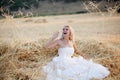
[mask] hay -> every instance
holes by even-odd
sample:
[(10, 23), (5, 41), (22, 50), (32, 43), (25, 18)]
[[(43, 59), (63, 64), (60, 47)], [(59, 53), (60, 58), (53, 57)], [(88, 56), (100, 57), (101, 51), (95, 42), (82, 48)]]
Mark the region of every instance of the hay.
[(45, 19), (37, 19), (39, 20), (35, 20), (34, 23), (47, 23), (49, 22)]
[[(50, 61), (51, 61), (54, 56), (57, 56), (57, 48), (49, 50), (44, 49), (42, 46), (44, 44), (40, 44), (40, 42), (43, 43), (47, 40), (39, 40), (39, 41), (27, 43), (21, 44), (16, 44), (18, 45), (12, 48), (10, 47), (5, 48), (7, 47), (5, 46), (1, 46), (2, 53), (5, 53), (0, 56), (0, 72), (1, 70), (0, 76), (0, 80), (35, 80), (39, 79), (44, 80), (44, 74), (40, 71), (41, 67)], [(102, 64), (107, 67), (108, 67), (111, 73), (108, 77), (103, 80), (118, 80), (120, 79), (119, 75), (120, 69), (120, 55), (119, 50), (115, 49), (115, 48), (110, 46), (105, 43), (96, 41), (97, 40), (77, 40), (76, 42), (78, 47), (81, 51), (82, 52), (91, 58), (95, 61)]]
[[(64, 18), (59, 18), (58, 22), (57, 19), (50, 21), (48, 17), (48, 19), (38, 19), (36, 20), (28, 18), (27, 20), (23, 19), (23, 22), (19, 22), (22, 24), (16, 24), (15, 20), (14, 20), (10, 17), (5, 17), (8, 18), (5, 20), (1, 20), (0, 23), (4, 23), (0, 29), (0, 31), (2, 35), (0, 35), (0, 80), (36, 80), (41, 79), (39, 80), (44, 80), (45, 75), (42, 73), (41, 68), (42, 66), (47, 64), (48, 62), (52, 60), (53, 57), (57, 56), (57, 47), (54, 49), (47, 50), (42, 47), (47, 40), (51, 34), (51, 32), (53, 32), (61, 28), (55, 26), (59, 24), (61, 25), (60, 21), (65, 23), (61, 23), (65, 25), (67, 20), (63, 21), (66, 17)], [(76, 41), (77, 45), (81, 52), (82, 52), (90, 58), (91, 58), (96, 62), (101, 64), (109, 68), (111, 74), (103, 80), (120, 80), (120, 73), (119, 75), (120, 69), (120, 45), (119, 28), (118, 21), (119, 23), (119, 18), (110, 18), (110, 21), (106, 22), (107, 20), (104, 23), (103, 30), (101, 31), (98, 30), (101, 28), (101, 25), (96, 25), (97, 23), (101, 24), (100, 20), (98, 18), (98, 22), (95, 22), (96, 19), (92, 19), (93, 21), (92, 23), (91, 20), (91, 16), (89, 21), (84, 20), (86, 19), (80, 18), (80, 21), (75, 18), (75, 20), (73, 20), (69, 19), (67, 23), (72, 23), (70, 24), (75, 26), (73, 26), (74, 28), (76, 33), (74, 33), (84, 39), (79, 39), (79, 37), (77, 37)], [(28, 32), (28, 33), (32, 38), (28, 38), (30, 37), (24, 33), (23, 29)], [(34, 29), (32, 34), (29, 33), (32, 29)], [(95, 39), (89, 39), (88, 36), (92, 37)], [(50, 24), (54, 22), (52, 21), (57, 22), (53, 25), (54, 24)], [(42, 24), (36, 24), (39, 23), (45, 23), (44, 25)], [(106, 31), (110, 29), (112, 31)], [(37, 39), (33, 39), (36, 37), (38, 37)], [(28, 22), (30, 24), (25, 24)], [(41, 33), (36, 33), (36, 32), (40, 32)], [(82, 19), (83, 19), (83, 22), (81, 21)], [(113, 27), (116, 25), (114, 29)], [(51, 27), (50, 31), (49, 27)], [(85, 38), (87, 35), (87, 39)], [(106, 24), (110, 23), (109, 24), (109, 25)], [(78, 26), (81, 25), (81, 27)], [(26, 37), (23, 36), (26, 35)], [(87, 15), (83, 16), (84, 17)], [(105, 18), (101, 19), (102, 20)], [(17, 25), (22, 25), (20, 26)], [(103, 41), (106, 40), (105, 42)]]

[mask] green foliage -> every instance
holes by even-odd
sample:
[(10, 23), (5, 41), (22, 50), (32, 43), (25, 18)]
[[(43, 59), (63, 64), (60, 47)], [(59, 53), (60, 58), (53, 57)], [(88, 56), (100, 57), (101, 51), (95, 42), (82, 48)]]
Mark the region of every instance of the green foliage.
[(14, 4), (11, 6), (10, 7), (11, 10), (16, 10), (20, 7), (24, 7), (23, 6), (22, 0), (14, 0)]
[(80, 1), (78, 0), (64, 0), (64, 2), (68, 3), (73, 2)]
[(1, 0), (0, 3), (0, 7), (3, 6), (7, 6), (9, 4), (9, 0)]
[(39, 1), (44, 1), (55, 2), (62, 1), (66, 3), (75, 2), (80, 0), (1, 0), (0, 3), (0, 7), (6, 7), (6, 6), (11, 10), (18, 10), (18, 8), (23, 8), (23, 7), (27, 9), (29, 9), (31, 6), (32, 5), (37, 8), (38, 6), (39, 8)]
[(36, 9), (39, 5), (39, 1), (44, 1), (42, 0), (1, 0), (0, 3), (0, 7), (6, 7), (10, 9), (11, 10), (18, 10), (19, 8), (23, 8), (23, 7), (27, 9), (29, 9), (31, 6), (32, 5), (36, 7)]

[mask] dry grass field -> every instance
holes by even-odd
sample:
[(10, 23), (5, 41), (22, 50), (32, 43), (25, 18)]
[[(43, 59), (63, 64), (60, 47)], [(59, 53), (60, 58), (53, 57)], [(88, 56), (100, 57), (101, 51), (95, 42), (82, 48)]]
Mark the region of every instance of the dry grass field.
[[(9, 16), (4, 19), (0, 19), (0, 80), (44, 80), (45, 75), (41, 72), (41, 67), (50, 61), (51, 61), (54, 56), (57, 56), (57, 46), (56, 49), (47, 50), (42, 47), (44, 44), (51, 36), (55, 31), (59, 31), (62, 32), (62, 30), (63, 26), (68, 25), (72, 27), (74, 31), (75, 37), (75, 43), (76, 41), (78, 47), (81, 51), (82, 52), (88, 56), (96, 62), (101, 64), (109, 68), (110, 72), (111, 72), (109, 76), (104, 79), (105, 80), (120, 80), (120, 28), (120, 14), (118, 14), (110, 16), (109, 14), (105, 13), (102, 15), (98, 13), (90, 13), (86, 14), (69, 15), (49, 16), (40, 17), (26, 18), (22, 18), (14, 19)], [(59, 38), (61, 35), (60, 33)]]

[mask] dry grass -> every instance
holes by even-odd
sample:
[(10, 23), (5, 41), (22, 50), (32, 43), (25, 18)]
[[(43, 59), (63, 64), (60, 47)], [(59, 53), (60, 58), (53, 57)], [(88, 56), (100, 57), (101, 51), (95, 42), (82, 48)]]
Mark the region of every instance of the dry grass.
[(36, 80), (41, 79), (39, 80), (44, 80), (45, 75), (41, 72), (41, 67), (51, 61), (54, 56), (57, 56), (57, 46), (55, 49), (47, 50), (42, 47), (44, 44), (49, 38), (52, 33), (53, 32), (57, 30), (61, 29), (61, 26), (68, 24), (74, 28), (76, 36), (76, 42), (78, 47), (81, 51), (82, 52), (94, 60), (95, 62), (100, 63), (109, 68), (110, 72), (111, 72), (109, 76), (104, 79), (105, 80), (120, 80), (120, 31), (119, 22), (120, 18), (118, 14), (118, 16), (108, 17), (102, 17), (96, 14), (88, 14), (84, 15), (80, 15), (62, 16), (48, 17), (30, 18), (24, 19), (26, 18), (16, 19), (6, 19), (0, 20), (0, 25), (2, 25), (0, 28), (0, 80)]
[[(57, 55), (57, 49), (47, 50), (43, 49), (39, 41), (38, 42), (26, 43), (22, 44), (18, 44), (16, 47), (12, 48), (8, 45), (2, 46), (1, 49), (2, 55), (1, 53), (0, 62), (0, 68), (1, 72), (0, 77), (1, 75), (1, 80), (36, 80), (42, 75), (44, 74), (40, 73), (40, 68), (48, 62), (55, 56)], [(104, 80), (118, 80), (120, 79), (119, 75), (120, 69), (120, 50), (117, 49), (113, 47), (107, 45), (107, 44), (93, 40), (77, 40), (76, 43), (78, 44), (78, 48), (85, 54), (91, 58), (95, 61), (102, 64), (107, 67), (108, 67), (111, 72), (111, 74)], [(46, 40), (42, 40), (43, 44), (45, 41)], [(9, 52), (8, 50), (9, 48)]]

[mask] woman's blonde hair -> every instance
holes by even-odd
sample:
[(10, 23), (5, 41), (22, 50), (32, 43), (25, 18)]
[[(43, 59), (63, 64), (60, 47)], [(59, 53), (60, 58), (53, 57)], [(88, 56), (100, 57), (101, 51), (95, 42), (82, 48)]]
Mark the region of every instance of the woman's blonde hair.
[[(74, 41), (74, 33), (73, 29), (69, 26), (68, 25), (63, 27), (68, 27), (70, 31), (69, 40)], [(63, 36), (60, 38), (63, 39)]]

